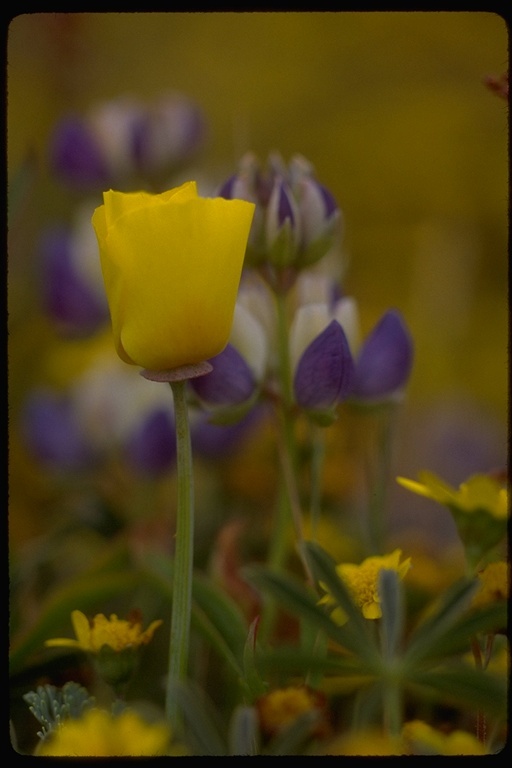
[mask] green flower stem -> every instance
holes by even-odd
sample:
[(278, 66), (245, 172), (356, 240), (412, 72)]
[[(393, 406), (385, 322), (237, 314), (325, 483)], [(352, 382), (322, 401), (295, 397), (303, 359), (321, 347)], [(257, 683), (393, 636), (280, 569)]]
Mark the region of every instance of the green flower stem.
[(186, 398), (186, 380), (171, 382), (174, 400), (175, 423), (176, 427), (178, 499), (177, 510), (176, 543), (174, 565), (173, 594), (170, 639), (169, 660), (165, 708), (167, 716), (175, 728), (178, 723), (178, 715), (176, 703), (172, 690), (174, 683), (184, 680), (187, 673), (192, 591), (194, 518), (194, 494), (192, 456), (188, 410)]
[[(295, 417), (293, 411), (294, 404), (292, 375), (289, 348), (288, 319), (286, 293), (279, 290), (276, 294), (276, 302), (278, 325), (279, 368), (281, 391), (281, 399), (278, 409), (278, 447), (287, 502), (288, 516), (291, 520), (294, 528), (297, 544), (301, 544), (303, 540), (303, 532), (300, 499), (297, 484), (297, 450), (295, 436)], [(287, 530), (286, 521), (282, 520), (274, 534), (280, 538), (286, 537)], [(311, 575), (307, 564), (301, 556), (306, 573), (311, 582)], [(277, 551), (286, 552), (286, 548), (278, 542)]]
[(391, 737), (398, 737), (401, 731), (403, 719), (402, 712), (403, 707), (402, 698), (402, 690), (399, 682), (394, 683), (387, 680), (384, 687), (383, 696), (384, 728)]
[(385, 530), (384, 512), (391, 464), (391, 452), (395, 421), (395, 407), (391, 404), (387, 404), (369, 413), (365, 431), (367, 442), (365, 450), (368, 501), (367, 514), (367, 544), (369, 555), (382, 555), (384, 550)]
[[(279, 457), (282, 470), (278, 501), (268, 556), (268, 564), (274, 570), (279, 571), (283, 569), (288, 549), (288, 534), (290, 521), (293, 526), (297, 543), (303, 542), (302, 520), (299, 495), (297, 485), (295, 426), (293, 391), (293, 385), (289, 349), (287, 302), (287, 291), (275, 290), (278, 331), (278, 341), (280, 398), (276, 405), (277, 435)], [(260, 639), (266, 638), (272, 629), (277, 610), (275, 603), (271, 598), (264, 604), (259, 629)], [(307, 576), (311, 580), (308, 566), (300, 554)]]
[(320, 518), (322, 495), (322, 473), (325, 455), (325, 436), (324, 429), (315, 424), (311, 424), (311, 431), (312, 454), (311, 465), (311, 481), (310, 512), (311, 540), (316, 541), (318, 529), (318, 523)]

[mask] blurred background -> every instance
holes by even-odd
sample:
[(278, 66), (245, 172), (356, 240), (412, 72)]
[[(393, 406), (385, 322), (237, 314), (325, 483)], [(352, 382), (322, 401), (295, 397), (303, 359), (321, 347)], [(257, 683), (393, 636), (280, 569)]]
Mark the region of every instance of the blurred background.
[[(101, 102), (128, 96), (148, 102), (175, 91), (194, 101), (203, 112), (207, 130), (205, 140), (186, 168), (176, 170), (172, 183), (195, 177), (206, 188), (215, 187), (235, 171), (239, 158), (250, 149), (263, 159), (274, 150), (287, 159), (300, 152), (314, 165), (318, 179), (335, 195), (345, 217), (343, 290), (357, 299), (365, 334), (388, 307), (397, 307), (403, 314), (415, 339), (415, 363), (402, 415), (395, 455), (396, 473), (413, 477), (423, 468), (438, 472), (449, 482), (459, 483), (473, 472), (505, 467), (507, 446), (508, 103), (484, 84), (487, 77), (499, 77), (508, 70), (507, 27), (500, 15), (480, 12), (239, 13), (39, 13), (14, 17), (8, 31), (7, 153), (9, 182), (8, 318), (10, 461), (10, 534), (13, 551), (46, 529), (47, 476), (26, 450), (18, 432), (24, 401), (34, 386), (66, 382), (85, 363), (78, 341), (57, 370), (47, 363), (62, 342), (40, 304), (39, 238), (45, 226), (70, 220), (80, 198), (57, 180), (49, 163), (48, 146), (55, 124), (69, 113), (84, 115)], [(395, 489), (397, 509), (411, 506), (406, 491)], [(414, 515), (435, 515), (435, 510), (414, 499)]]

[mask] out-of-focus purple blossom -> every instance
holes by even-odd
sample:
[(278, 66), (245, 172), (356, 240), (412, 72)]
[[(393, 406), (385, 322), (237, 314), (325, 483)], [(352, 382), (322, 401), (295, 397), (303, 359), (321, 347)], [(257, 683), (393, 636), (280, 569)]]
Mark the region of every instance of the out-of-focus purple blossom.
[(298, 363), (294, 378), (294, 389), (296, 402), (303, 408), (311, 411), (329, 409), (345, 399), (350, 391), (353, 382), (354, 366), (348, 342), (344, 332), (337, 320), (332, 320), (328, 326), (311, 342), (302, 355)]
[(238, 405), (249, 399), (255, 391), (256, 383), (250, 367), (234, 346), (228, 343), (225, 349), (211, 360), (213, 370), (208, 374), (190, 380), (189, 384), (197, 396), (205, 403), (211, 405)]
[(256, 408), (251, 410), (235, 424), (225, 425), (216, 424), (209, 421), (205, 413), (192, 421), (191, 432), (191, 441), (194, 454), (208, 460), (217, 460), (228, 457), (233, 453), (250, 434), (252, 430), (260, 421), (262, 417), (262, 408)]
[(411, 335), (400, 313), (395, 310), (389, 310), (383, 316), (363, 343), (356, 361), (354, 381), (351, 393), (351, 399), (368, 402), (392, 399), (400, 395), (408, 380), (412, 369), (414, 347)]
[(43, 390), (37, 390), (30, 395), (25, 404), (22, 416), (21, 431), (24, 442), (28, 450), (37, 460), (55, 470), (68, 471), (78, 471), (87, 469), (92, 464), (93, 454), (86, 438), (76, 417), (71, 400), (64, 394)]
[(140, 474), (151, 476), (158, 476), (166, 472), (173, 466), (176, 456), (176, 446), (174, 421), (170, 412), (161, 408), (153, 411), (137, 425), (134, 431), (128, 438), (125, 445), (125, 454), (130, 465)]
[(257, 203), (247, 250), (247, 263), (256, 266), (267, 264), (278, 269), (290, 267), (301, 269), (318, 261), (339, 245), (341, 237), (342, 221), (341, 213), (331, 192), (316, 180), (313, 167), (306, 159), (298, 155), (292, 158), (287, 167), (278, 153), (269, 156), (266, 168), (262, 168), (254, 153), (247, 153), (240, 161), (237, 173), (221, 185), (218, 191), (219, 196), (229, 199), (240, 198)]
[[(87, 335), (94, 332), (108, 320), (108, 306), (103, 285), (85, 272), (77, 262), (77, 248), (81, 247), (77, 240), (79, 234), (67, 227), (54, 227), (44, 232), (40, 242), (42, 303), (44, 310), (55, 322), (60, 332), (71, 335)], [(87, 256), (92, 260), (97, 260), (99, 270), (99, 258), (96, 245), (90, 242), (90, 252)]]
[(109, 184), (111, 177), (107, 160), (100, 142), (88, 125), (80, 116), (71, 115), (64, 118), (57, 123), (50, 138), (49, 151), (49, 162), (56, 176), (70, 186), (82, 189), (99, 189)]
[(125, 97), (95, 104), (86, 114), (66, 116), (56, 124), (49, 141), (49, 163), (57, 177), (68, 186), (79, 191), (101, 191), (107, 187), (124, 188), (140, 184), (141, 176), (160, 179), (190, 159), (203, 144), (206, 133), (206, 122), (202, 111), (196, 103), (181, 94), (171, 93), (162, 96), (159, 100), (147, 104), (135, 98)]

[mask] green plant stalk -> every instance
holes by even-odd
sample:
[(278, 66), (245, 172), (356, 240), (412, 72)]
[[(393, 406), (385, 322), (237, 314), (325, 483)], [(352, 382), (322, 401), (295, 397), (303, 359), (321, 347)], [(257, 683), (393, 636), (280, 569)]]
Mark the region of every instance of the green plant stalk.
[(165, 706), (166, 715), (175, 729), (179, 724), (177, 703), (173, 693), (173, 685), (185, 679), (187, 671), (191, 613), (193, 557), (194, 517), (194, 491), (191, 442), (188, 409), (186, 398), (186, 380), (171, 382), (174, 400), (175, 423), (177, 452), (177, 476), (178, 490), (176, 536), (176, 543), (174, 563), (173, 592), (168, 670)]
[[(278, 417), (278, 442), (280, 459), (288, 509), (295, 533), (297, 549), (309, 581), (313, 584), (308, 565), (302, 554), (303, 531), (300, 500), (297, 484), (297, 451), (295, 437), (295, 421), (293, 411), (294, 400), (293, 395), (293, 386), (289, 346), (288, 320), (286, 298), (287, 294), (283, 292), (276, 292), (276, 297), (278, 324), (279, 366), (281, 390), (281, 400)], [(277, 536), (286, 536), (286, 526), (282, 524)]]
[(393, 682), (386, 680), (384, 684), (383, 695), (383, 711), (384, 727), (388, 734), (393, 738), (399, 736), (401, 731), (403, 718), (402, 713), (403, 706), (402, 701), (402, 690), (400, 682)]
[[(300, 506), (296, 478), (296, 448), (294, 431), (293, 400), (293, 386), (290, 360), (286, 292), (277, 290), (275, 294), (278, 331), (278, 342), (280, 399), (276, 406), (279, 456), (282, 470), (278, 501), (268, 556), (268, 564), (278, 572), (282, 570), (288, 549), (287, 540), (290, 520), (294, 528), (297, 544), (301, 543), (303, 539)], [(277, 609), (274, 599), (270, 599), (264, 604), (259, 630), (260, 639), (267, 637), (272, 628)], [(307, 564), (303, 560), (306, 571), (309, 575)]]
[(318, 530), (318, 524), (320, 519), (322, 495), (322, 485), (321, 480), (325, 454), (325, 437), (323, 428), (314, 424), (311, 426), (312, 442), (310, 509), (311, 540), (316, 541)]
[(385, 525), (384, 516), (387, 489), (388, 489), (392, 442), (394, 433), (395, 409), (392, 404), (381, 407), (369, 416), (374, 422), (369, 425), (371, 430), (369, 451), (370, 455), (367, 459), (367, 472), (369, 497), (368, 504), (368, 518), (367, 543), (369, 555), (383, 555), (385, 536)]

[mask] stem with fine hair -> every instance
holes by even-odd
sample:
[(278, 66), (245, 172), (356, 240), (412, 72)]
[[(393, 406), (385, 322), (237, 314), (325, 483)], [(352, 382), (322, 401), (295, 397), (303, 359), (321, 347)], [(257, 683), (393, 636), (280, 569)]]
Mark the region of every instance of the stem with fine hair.
[(187, 671), (191, 612), (193, 557), (194, 517), (194, 492), (191, 442), (188, 409), (186, 398), (186, 380), (171, 381), (174, 400), (175, 423), (177, 452), (177, 473), (178, 491), (175, 556), (174, 561), (173, 591), (168, 672), (165, 705), (166, 714), (174, 728), (178, 723), (178, 710), (173, 688), (174, 684), (185, 679)]

